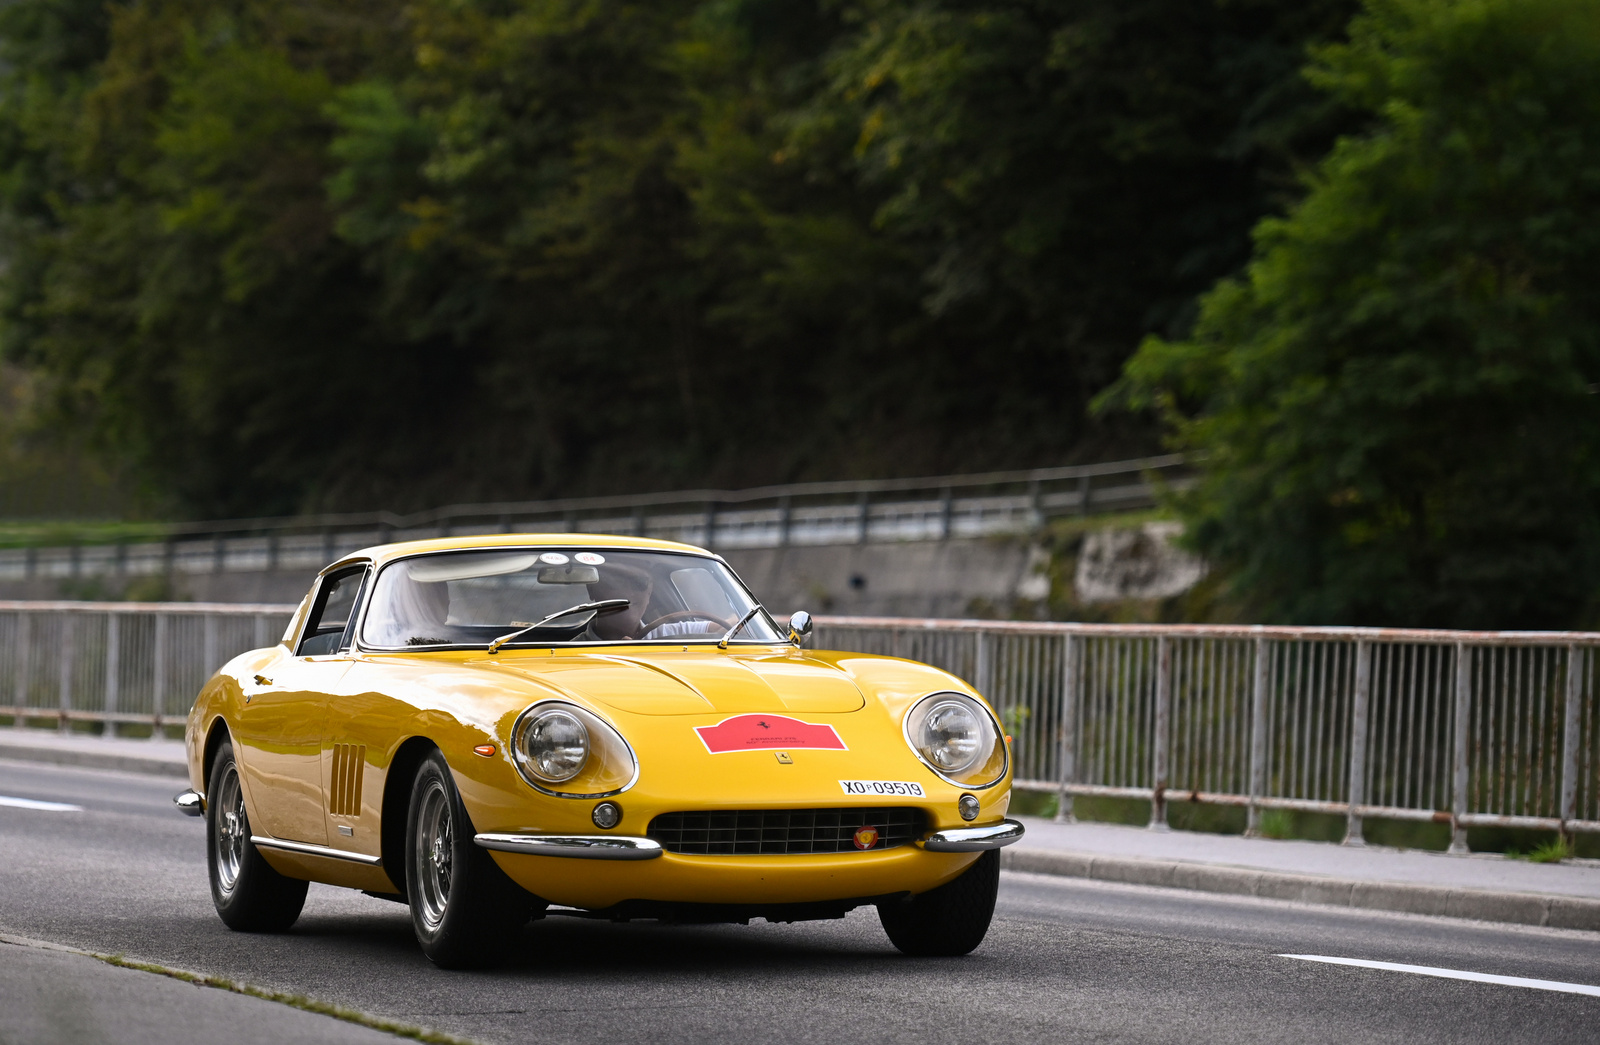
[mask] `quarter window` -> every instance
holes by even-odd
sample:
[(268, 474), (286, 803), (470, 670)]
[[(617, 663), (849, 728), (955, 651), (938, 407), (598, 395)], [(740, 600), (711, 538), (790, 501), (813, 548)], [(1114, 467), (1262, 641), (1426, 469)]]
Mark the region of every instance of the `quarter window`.
[(347, 646), (345, 636), (366, 572), (364, 565), (336, 573), (324, 579), (310, 613), (297, 652), (298, 656), (323, 655), (336, 653)]

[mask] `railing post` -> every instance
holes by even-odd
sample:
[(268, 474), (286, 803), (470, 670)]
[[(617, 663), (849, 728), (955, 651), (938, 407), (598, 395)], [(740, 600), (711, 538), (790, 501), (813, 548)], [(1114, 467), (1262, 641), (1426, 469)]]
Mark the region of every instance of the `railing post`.
[(1452, 840), (1448, 852), (1456, 854), (1468, 854), (1466, 827), (1461, 822), (1466, 812), (1469, 777), (1468, 747), (1471, 704), (1471, 661), (1469, 650), (1465, 643), (1457, 643), (1452, 764), (1453, 768), (1452, 791)]
[(1067, 786), (1076, 782), (1077, 728), (1077, 711), (1080, 698), (1078, 690), (1079, 637), (1069, 634), (1064, 637), (1061, 716), (1059, 736), (1059, 780), (1058, 807), (1055, 818), (1058, 823), (1076, 822), (1073, 813), (1073, 797)]
[(1030, 520), (1030, 528), (1036, 530), (1044, 526), (1044, 515), (1042, 505), (1041, 483), (1037, 478), (1029, 482), (1028, 493)]
[(61, 612), (61, 639), (58, 656), (58, 666), (59, 670), (58, 689), (59, 731), (64, 733), (70, 731), (70, 720), (68, 714), (71, 708), (72, 673), (75, 631), (75, 618), (70, 612), (65, 611)]
[(1157, 641), (1157, 659), (1152, 770), (1152, 798), (1150, 830), (1167, 830), (1165, 792), (1167, 785), (1168, 769), (1171, 698), (1171, 639), (1163, 635)]
[(868, 492), (864, 490), (860, 492), (858, 500), (857, 543), (864, 544), (868, 542), (870, 501)]
[(1559, 815), (1562, 821), (1562, 836), (1570, 841), (1571, 833), (1566, 824), (1577, 818), (1576, 804), (1579, 769), (1579, 734), (1581, 726), (1581, 703), (1584, 677), (1587, 666), (1587, 653), (1575, 645), (1568, 645), (1567, 658), (1563, 736), (1561, 799)]
[(1266, 785), (1268, 741), (1267, 734), (1267, 718), (1270, 647), (1266, 638), (1258, 637), (1254, 644), (1255, 659), (1252, 685), (1250, 741), (1250, 803), (1248, 807), (1246, 836), (1260, 837), (1261, 799), (1265, 795)]
[[(16, 659), (15, 700), (19, 710), (29, 708), (32, 679), (32, 633), (33, 613), (21, 610), (18, 614), (18, 623), (17, 638), (18, 650)], [(18, 714), (14, 724), (19, 728), (26, 728), (26, 715)]]
[(788, 546), (792, 512), (791, 507), (791, 498), (785, 494), (778, 499), (777, 547), (784, 548)]
[(151, 740), (163, 740), (162, 727), (162, 716), (167, 680), (167, 631), (168, 615), (160, 613), (155, 615), (152, 660), (152, 712), (153, 720)]
[(993, 700), (993, 634), (981, 630), (976, 633), (976, 645), (975, 684), (981, 696), (988, 700)]
[(117, 712), (119, 700), (120, 652), (120, 615), (109, 611), (106, 616), (105, 685), (105, 711), (109, 717), (103, 722), (103, 735), (112, 737), (116, 736), (116, 723), (109, 716)]
[(708, 502), (704, 519), (704, 547), (709, 550), (713, 548), (715, 537), (715, 531), (717, 512), (717, 506), (715, 502)]
[(1078, 489), (1078, 515), (1087, 516), (1090, 512), (1092, 492), (1092, 480), (1090, 475), (1086, 474), (1079, 478)]
[(1365, 802), (1366, 763), (1370, 691), (1371, 645), (1367, 640), (1357, 640), (1350, 742), (1347, 821), (1347, 832), (1343, 844), (1349, 846), (1365, 845), (1362, 830), (1362, 818), (1358, 810)]
[(218, 668), (216, 648), (217, 644), (217, 631), (216, 618), (214, 614), (208, 612), (203, 615), (202, 666), (202, 672), (207, 676)]
[(952, 529), (953, 505), (953, 489), (947, 486), (942, 488), (940, 494), (940, 527), (939, 534), (942, 541), (950, 538)]

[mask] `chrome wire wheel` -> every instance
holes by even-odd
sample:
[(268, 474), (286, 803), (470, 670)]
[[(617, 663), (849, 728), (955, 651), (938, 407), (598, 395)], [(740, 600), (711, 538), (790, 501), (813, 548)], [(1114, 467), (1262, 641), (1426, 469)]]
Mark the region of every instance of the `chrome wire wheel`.
[(217, 818), (214, 844), (218, 885), (225, 897), (232, 894), (238, 882), (249, 837), (249, 827), (236, 765), (230, 761), (223, 770), (219, 792), (214, 798)]
[(441, 780), (431, 781), (419, 804), (412, 858), (418, 886), (416, 900), (423, 925), (431, 932), (438, 929), (445, 917), (451, 885), (453, 857), (453, 829), (450, 796)]

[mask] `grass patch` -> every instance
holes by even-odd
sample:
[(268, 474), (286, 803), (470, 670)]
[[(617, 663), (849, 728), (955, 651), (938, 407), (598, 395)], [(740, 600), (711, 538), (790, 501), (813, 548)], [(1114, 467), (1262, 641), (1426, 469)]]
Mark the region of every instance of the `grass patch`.
[(184, 982), (227, 991), (293, 1007), (432, 1045), (475, 1045), (470, 1040), (373, 1016), (301, 995), (269, 990), (215, 976), (187, 972), (152, 963), (131, 960), (122, 956), (83, 952), (110, 965), (164, 976)]

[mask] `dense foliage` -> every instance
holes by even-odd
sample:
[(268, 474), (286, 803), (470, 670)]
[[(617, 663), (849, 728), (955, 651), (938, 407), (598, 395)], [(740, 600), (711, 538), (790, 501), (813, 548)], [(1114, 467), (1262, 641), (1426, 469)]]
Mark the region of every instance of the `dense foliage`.
[(1250, 226), (1287, 203), (1297, 163), (1322, 155), (1345, 116), (1299, 76), (1309, 45), (1340, 38), (1353, 0), (13, 0), (0, 8), (0, 328), (6, 355), (37, 374), (58, 424), (91, 433), (105, 454), (133, 465), (182, 512), (245, 514), (666, 486), (1037, 464), (1140, 448), (1141, 431), (1127, 419), (1087, 422), (1084, 407), (1145, 335), (1183, 336), (1195, 296), (1248, 258)]
[(1600, 155), (1600, 7), (1588, 0), (1371, 0), (1346, 44), (1321, 50), (1312, 77), (1338, 100), (1375, 116), (1370, 132), (1343, 140), (1316, 169), (1306, 197), (1286, 218), (1262, 223), (1248, 272), (1208, 293), (1192, 338), (1145, 343), (1116, 395), (1161, 407), (1175, 423), (1181, 444), (1205, 454), (1204, 482), (1180, 502), (1198, 547), (1229, 570), (1261, 620), (1497, 627), (1592, 625), (1600, 565)]

